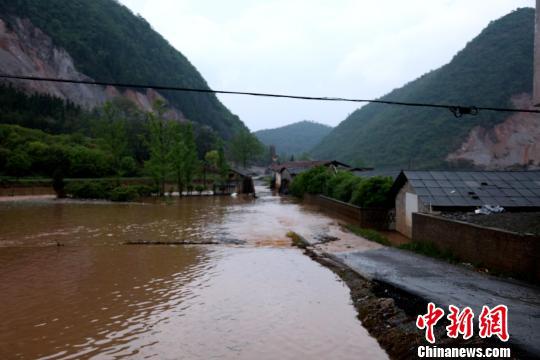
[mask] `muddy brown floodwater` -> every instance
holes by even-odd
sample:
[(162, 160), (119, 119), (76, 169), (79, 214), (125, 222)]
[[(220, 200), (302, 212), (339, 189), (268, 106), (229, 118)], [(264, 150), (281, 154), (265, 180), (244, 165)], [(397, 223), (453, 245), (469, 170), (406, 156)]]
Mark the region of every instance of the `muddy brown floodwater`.
[[(387, 355), (361, 325), (351, 304), (348, 288), (331, 272), (292, 247), (285, 235), (290, 230), (309, 236), (324, 234), (341, 235), (337, 221), (286, 199), (262, 192), (257, 200), (240, 197), (196, 197), (179, 199), (171, 203), (117, 204), (102, 202), (61, 201), (46, 199), (0, 202), (0, 359), (146, 358), (167, 359), (329, 359), (384, 359)], [(220, 245), (176, 245), (154, 246), (122, 245), (127, 241), (161, 241), (220, 242)]]

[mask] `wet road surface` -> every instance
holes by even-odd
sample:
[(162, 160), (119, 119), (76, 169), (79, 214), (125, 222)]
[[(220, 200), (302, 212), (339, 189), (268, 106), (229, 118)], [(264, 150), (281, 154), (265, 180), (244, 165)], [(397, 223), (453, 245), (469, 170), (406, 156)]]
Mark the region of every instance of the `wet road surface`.
[(501, 304), (507, 305), (509, 313), (508, 317), (510, 341), (519, 345), (534, 354), (540, 354), (540, 343), (538, 333), (540, 329), (540, 289), (535, 286), (520, 282), (479, 273), (466, 268), (406, 251), (386, 247), (374, 250), (346, 252), (335, 252), (332, 257), (350, 267), (366, 278), (373, 279), (386, 283), (446, 308), (451, 304), (461, 308), (468, 306), (472, 308), (475, 314), (481, 314), (482, 305), (487, 305), (491, 307)]

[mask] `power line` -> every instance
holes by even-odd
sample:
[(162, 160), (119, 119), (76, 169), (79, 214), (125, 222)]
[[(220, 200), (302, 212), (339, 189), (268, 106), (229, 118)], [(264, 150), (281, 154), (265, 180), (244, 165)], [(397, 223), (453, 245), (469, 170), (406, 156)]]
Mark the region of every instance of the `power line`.
[(303, 100), (345, 102), (368, 103), (374, 103), (390, 105), (414, 107), (439, 108), (446, 109), (452, 112), (456, 117), (460, 117), (464, 115), (476, 115), (481, 111), (508, 112), (535, 113), (540, 113), (540, 110), (493, 107), (470, 106), (426, 103), (403, 102), (395, 101), (364, 99), (357, 99), (337, 97), (319, 97), (279, 94), (254, 92), (232, 91), (205, 89), (146, 84), (146, 85), (122, 83), (69, 79), (14, 75), (4, 74), (0, 74), (0, 78), (17, 80), (38, 81), (62, 83), (80, 84), (104, 86), (110, 86), (122, 88), (147, 89), (189, 92), (219, 94), (242, 95), (250, 96), (280, 98)]

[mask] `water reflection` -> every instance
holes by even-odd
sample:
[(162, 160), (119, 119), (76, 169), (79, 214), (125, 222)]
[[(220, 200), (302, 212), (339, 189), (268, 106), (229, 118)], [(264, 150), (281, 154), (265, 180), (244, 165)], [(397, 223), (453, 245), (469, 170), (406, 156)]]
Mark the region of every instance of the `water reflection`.
[(164, 203), (150, 204), (152, 203), (115, 204), (100, 202), (62, 201), (49, 200), (17, 203), (0, 203), (0, 246), (43, 246), (54, 245), (58, 242), (67, 245), (92, 245), (117, 244), (132, 240), (181, 241), (179, 240), (196, 241), (219, 235), (207, 231), (212, 224), (221, 222), (227, 207), (234, 199), (222, 197), (203, 197), (201, 198), (183, 198), (170, 204)]
[[(48, 248), (37, 251), (24, 248), (11, 248), (0, 251), (0, 291), (1, 295), (0, 304), (4, 320), (0, 326), (1, 354), (24, 354), (23, 358), (34, 358), (61, 352), (65, 355), (69, 353), (77, 356), (101, 353), (137, 339), (139, 335), (147, 333), (161, 321), (166, 321), (170, 312), (193, 295), (193, 288), (202, 286), (213, 274), (212, 264), (205, 248), (154, 247), (146, 249), (135, 247), (112, 247), (99, 247)], [(137, 341), (137, 346), (143, 346), (144, 342)]]

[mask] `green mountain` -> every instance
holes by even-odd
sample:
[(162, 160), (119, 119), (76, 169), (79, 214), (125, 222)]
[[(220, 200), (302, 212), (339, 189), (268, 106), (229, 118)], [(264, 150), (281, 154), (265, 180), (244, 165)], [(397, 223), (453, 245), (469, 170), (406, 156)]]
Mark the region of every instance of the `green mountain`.
[[(519, 94), (532, 92), (535, 13), (532, 8), (522, 8), (492, 22), (445, 66), (430, 72), (381, 98), (393, 101), (471, 105), (490, 107), (512, 107), (511, 96)], [(415, 168), (445, 167), (445, 157), (461, 145), (472, 128), (479, 125), (489, 128), (508, 117), (509, 113), (482, 112), (477, 116), (454, 117), (452, 113), (444, 109), (412, 108), (375, 104), (368, 104), (350, 115), (311, 151), (316, 158), (334, 158), (349, 162), (359, 161), (379, 167), (402, 167), (412, 163)]]
[[(0, 0), (0, 14), (4, 20), (16, 17), (29, 20), (51, 38), (55, 45), (66, 50), (73, 59), (78, 71), (98, 81), (165, 85), (209, 89), (208, 85), (198, 71), (181, 53), (176, 50), (141, 17), (132, 13), (128, 8), (113, 0)], [(160, 92), (170, 104), (181, 111), (185, 117), (200, 124), (209, 126), (227, 140), (246, 126), (234, 115), (212, 94), (181, 92)]]
[(273, 129), (267, 129), (258, 131), (254, 133), (261, 142), (267, 146), (274, 145), (278, 154), (300, 155), (309, 151), (325, 137), (332, 129), (332, 127), (311, 121), (303, 121)]

